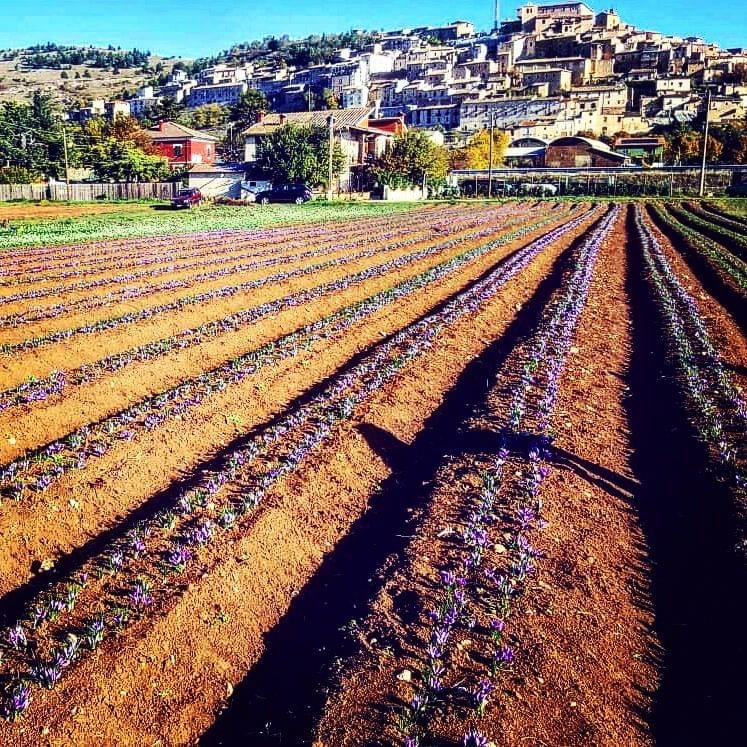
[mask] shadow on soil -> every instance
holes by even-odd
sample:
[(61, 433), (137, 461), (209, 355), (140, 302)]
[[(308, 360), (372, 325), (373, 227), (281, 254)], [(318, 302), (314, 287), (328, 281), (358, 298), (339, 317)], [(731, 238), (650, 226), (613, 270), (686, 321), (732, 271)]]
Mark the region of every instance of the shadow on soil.
[[(747, 717), (745, 698), (745, 606), (746, 573), (735, 549), (735, 519), (733, 498), (719, 485), (708, 468), (703, 453), (689, 431), (682, 398), (664, 354), (657, 313), (644, 278), (640, 247), (632, 245), (627, 287), (632, 302), (634, 345), (630, 373), (630, 397), (627, 404), (634, 446), (633, 466), (641, 485), (636, 498), (652, 566), (651, 590), (655, 615), (655, 632), (661, 644), (661, 684), (648, 717), (657, 745), (732, 745), (743, 742)], [(628, 224), (629, 236), (636, 235), (632, 225)]]
[[(197, 486), (204, 473), (223, 468), (226, 455), (245, 445), (260, 433), (275, 424), (289, 412), (307, 403), (327, 386), (329, 379), (352, 369), (376, 347), (387, 342), (393, 337), (394, 333), (383, 338), (346, 361), (331, 377), (312, 386), (290, 403), (274, 417), (256, 426), (249, 432), (229, 443), (211, 458), (192, 468), (164, 490), (155, 494), (113, 525), (70, 552), (57, 558), (53, 568), (46, 571), (42, 570), (38, 561), (30, 568), (34, 575), (27, 581), (0, 597), (0, 624), (11, 624), (23, 615), (28, 605), (41, 592), (55, 582), (69, 577), (85, 564), (103, 552), (113, 542), (121, 538), (141, 521), (149, 518), (159, 510), (172, 504), (180, 492)], [(458, 289), (415, 319), (411, 324), (415, 324), (427, 316), (440, 310), (465, 290), (486, 277), (507, 262), (519, 250), (514, 250), (498, 260), (472, 280), (467, 281)]]
[[(383, 583), (381, 567), (403, 552), (417, 528), (417, 520), (429, 499), (430, 485), (443, 461), (454, 455), (495, 448), (495, 433), (468, 436), (460, 429), (467, 417), (480, 405), (513, 347), (530, 331), (555, 288), (573, 247), (564, 252), (501, 337), (491, 343), (481, 355), (470, 362), (412, 443), (407, 445), (379, 427), (364, 423), (358, 428), (370, 445), (389, 465), (392, 471), (371, 500), (367, 511), (354, 524), (292, 603), (284, 618), (265, 636), (265, 654), (238, 685), (228, 707), (199, 742), (203, 746), (250, 744), (254, 746), (311, 744), (314, 729), (334, 679), (335, 664), (358, 649), (347, 631), (350, 620), (362, 617)], [(402, 608), (403, 620), (412, 609), (414, 600), (403, 597), (394, 601)]]

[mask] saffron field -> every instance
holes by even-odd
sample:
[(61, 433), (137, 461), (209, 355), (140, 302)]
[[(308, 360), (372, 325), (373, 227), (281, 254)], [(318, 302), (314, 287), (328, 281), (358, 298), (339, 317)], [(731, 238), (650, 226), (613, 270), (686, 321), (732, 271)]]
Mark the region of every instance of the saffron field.
[(94, 226), (88, 218), (57, 225), (3, 240), (0, 256), (0, 745), (520, 745), (733, 743), (743, 727), (744, 608), (747, 517), (745, 500), (747, 221), (727, 206), (708, 203), (577, 203), (549, 201), (311, 210), (308, 221), (279, 226), (281, 212), (250, 228), (233, 212), (220, 229), (197, 215), (195, 225)]

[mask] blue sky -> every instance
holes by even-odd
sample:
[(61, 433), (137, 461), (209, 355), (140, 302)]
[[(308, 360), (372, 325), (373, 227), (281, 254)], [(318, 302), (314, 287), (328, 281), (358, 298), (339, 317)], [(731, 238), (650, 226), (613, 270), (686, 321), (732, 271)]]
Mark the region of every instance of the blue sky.
[[(342, 31), (354, 28), (378, 29), (448, 22), (458, 16), (473, 21), (483, 29), (492, 24), (493, 4), (490, 0), (463, 0), (459, 4), (449, 0), (432, 0), (418, 4), (392, 0), (353, 2), (349, 0), (291, 0), (270, 2), (257, 0), (119, 0), (0, 0), (0, 48), (17, 47), (45, 41), (73, 44), (115, 45), (130, 48), (149, 49), (162, 55), (205, 56), (218, 52), (236, 42), (286, 33), (293, 37), (326, 31)], [(747, 46), (747, 23), (735, 0), (656, 0), (647, 2), (625, 0), (614, 4), (624, 19), (645, 28), (686, 35), (698, 35), (727, 47)], [(515, 17), (516, 4), (501, 3), (502, 18)]]

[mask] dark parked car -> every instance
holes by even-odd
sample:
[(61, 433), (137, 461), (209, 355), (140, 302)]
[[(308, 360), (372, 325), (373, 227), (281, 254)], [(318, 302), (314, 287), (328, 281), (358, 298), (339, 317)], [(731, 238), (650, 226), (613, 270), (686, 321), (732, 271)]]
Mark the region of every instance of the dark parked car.
[(174, 208), (190, 208), (200, 203), (202, 199), (201, 190), (194, 188), (180, 190), (176, 196), (172, 198), (171, 203)]
[(747, 197), (747, 182), (742, 184), (737, 184), (727, 187), (726, 192), (727, 195), (733, 197)]
[(298, 204), (304, 203), (312, 198), (311, 188), (304, 184), (279, 184), (271, 189), (260, 192), (256, 195), (256, 201), (261, 204), (267, 204), (273, 202), (290, 202)]

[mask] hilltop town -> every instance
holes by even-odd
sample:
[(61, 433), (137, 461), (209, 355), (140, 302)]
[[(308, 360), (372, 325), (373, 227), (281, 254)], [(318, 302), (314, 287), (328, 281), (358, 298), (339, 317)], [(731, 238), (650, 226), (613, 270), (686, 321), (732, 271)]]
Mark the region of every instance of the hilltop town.
[(516, 138), (552, 139), (587, 132), (597, 137), (650, 132), (655, 127), (690, 123), (704, 110), (706, 86), (711, 90), (709, 119), (716, 124), (744, 118), (747, 106), (747, 49), (724, 49), (694, 36), (683, 38), (638, 28), (611, 9), (596, 12), (583, 2), (540, 5), (529, 3), (519, 8), (516, 19), (498, 23), (490, 33), (478, 33), (470, 21), (458, 21), (439, 27), (423, 27), (376, 33), (359, 31), (345, 36), (354, 45), (334, 50), (333, 60), (313, 65), (289, 65), (283, 55), (258, 55), (251, 46), (233, 48), (230, 61), (206, 66), (191, 75), (183, 64), (168, 73), (160, 86), (144, 85), (129, 100), (93, 100), (88, 107), (72, 109), (68, 115), (77, 122), (95, 115), (129, 114), (141, 118), (165, 98), (194, 109), (210, 104), (233, 105), (251, 88), (263, 93), (275, 112), (293, 112), (314, 107), (322, 95), (331, 108), (371, 107), (375, 117), (403, 117), (408, 126), (441, 129), (455, 137), (466, 136), (486, 126), (487, 121)]

